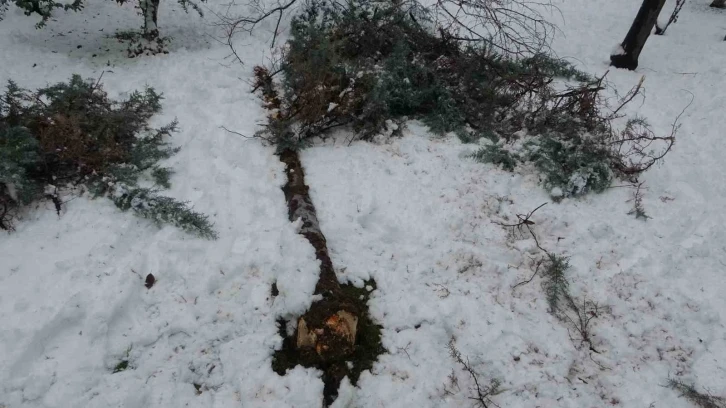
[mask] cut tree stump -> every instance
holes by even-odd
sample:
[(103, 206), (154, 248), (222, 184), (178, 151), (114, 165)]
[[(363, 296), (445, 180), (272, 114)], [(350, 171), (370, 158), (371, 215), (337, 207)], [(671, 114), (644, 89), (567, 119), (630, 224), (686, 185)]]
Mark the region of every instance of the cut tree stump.
[(315, 295), (321, 295), (322, 299), (313, 303), (308, 311), (298, 321), (296, 333), (296, 347), (306, 353), (314, 352), (322, 363), (337, 360), (354, 353), (358, 322), (363, 305), (346, 295), (339, 284), (329, 255), (325, 238), (320, 228), (315, 209), (309, 194), (309, 189), (305, 182), (303, 169), (297, 152), (287, 150), (280, 154), (281, 161), (286, 164), (287, 183), (283, 188), (289, 211), (289, 219), (293, 221), (302, 220), (300, 232), (313, 246), (320, 264), (320, 274), (315, 290)]

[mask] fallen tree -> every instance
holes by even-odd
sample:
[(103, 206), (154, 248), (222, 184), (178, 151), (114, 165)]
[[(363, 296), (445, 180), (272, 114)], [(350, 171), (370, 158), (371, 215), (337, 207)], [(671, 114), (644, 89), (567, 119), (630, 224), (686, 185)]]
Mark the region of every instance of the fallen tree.
[(298, 320), (296, 339), (296, 346), (301, 352), (314, 353), (321, 362), (333, 361), (351, 353), (354, 347), (358, 321), (361, 313), (361, 306), (353, 299), (348, 298), (341, 289), (329, 255), (325, 238), (320, 228), (315, 209), (304, 181), (304, 172), (297, 152), (288, 149), (280, 155), (281, 161), (287, 165), (286, 172), (289, 181), (283, 188), (289, 210), (290, 221), (302, 220), (300, 234), (306, 237), (315, 249), (316, 257), (320, 262), (320, 273), (314, 294), (322, 296), (322, 300), (314, 302), (309, 311)]
[[(283, 348), (276, 353), (273, 362), (273, 368), (280, 374), (297, 365), (319, 368), (323, 373), (325, 404), (330, 404), (335, 400), (341, 381), (347, 376), (354, 385), (361, 372), (369, 368), (383, 350), (380, 344), (380, 327), (371, 320), (367, 312), (367, 298), (371, 291), (339, 283), (328, 252), (326, 240), (320, 228), (315, 209), (309, 194), (309, 189), (305, 182), (304, 171), (297, 152), (292, 150), (286, 150), (280, 153), (280, 160), (286, 164), (287, 183), (282, 187), (288, 206), (289, 219), (294, 222), (299, 220), (301, 224), (299, 233), (305, 237), (315, 249), (316, 257), (320, 262), (320, 273), (314, 294), (322, 297), (313, 303), (307, 312), (297, 319), (295, 334), (289, 338), (285, 332), (286, 322), (280, 322)], [(368, 281), (366, 287), (375, 287), (375, 282)]]
[[(534, 165), (553, 198), (572, 197), (605, 190), (615, 177), (632, 181), (667, 154), (675, 140), (674, 134), (658, 138), (643, 119), (633, 118), (619, 131), (612, 123), (623, 116), (622, 109), (640, 94), (642, 81), (613, 108), (606, 104), (604, 76), (595, 79), (547, 53), (548, 24), (525, 11), (520, 20), (501, 19), (506, 7), (527, 4), (518, 0), (476, 1), (450, 9), (454, 2), (440, 1), (429, 8), (414, 0), (396, 2), (357, 0), (345, 3), (323, 0), (281, 0), (276, 7), (258, 8), (258, 13), (239, 19), (225, 19), (230, 39), (239, 31), (251, 32), (268, 18), (275, 28), (274, 39), (285, 16), (292, 13), (289, 37), (271, 65), (254, 67), (253, 92), (259, 94), (268, 113), (266, 122), (255, 136), (274, 146), (285, 165), (288, 181), (284, 188), (291, 221), (303, 223), (300, 232), (314, 246), (321, 270), (314, 294), (319, 298), (304, 315), (294, 322), (295, 332), (291, 338), (286, 335), (287, 322), (280, 323), (284, 344), (273, 360), (273, 368), (281, 374), (298, 364), (323, 370), (326, 403), (331, 403), (341, 379), (348, 374), (353, 384), (362, 367), (369, 366), (380, 351), (380, 331), (366, 314), (366, 292), (339, 283), (304, 178), (304, 170), (296, 152), (340, 129), (352, 140), (373, 140), (398, 134), (409, 119), (420, 119), (435, 134), (455, 133), (465, 142), (481, 142), (490, 149), (478, 152), (479, 160), (501, 163), (511, 171), (525, 161)], [(466, 29), (485, 22), (495, 28), (487, 34)], [(509, 30), (505, 25), (519, 22), (531, 30)], [(522, 146), (522, 154), (511, 155), (507, 144)]]

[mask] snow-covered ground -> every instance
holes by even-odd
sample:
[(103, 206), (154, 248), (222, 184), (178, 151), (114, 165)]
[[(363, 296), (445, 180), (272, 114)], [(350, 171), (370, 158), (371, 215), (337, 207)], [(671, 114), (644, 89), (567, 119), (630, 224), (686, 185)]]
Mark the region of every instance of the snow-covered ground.
[[(543, 207), (532, 217), (542, 246), (572, 258), (568, 274), (575, 297), (595, 301), (603, 308), (592, 324), (596, 354), (572, 340), (574, 332), (549, 314), (539, 281), (512, 288), (531, 276), (530, 259), (537, 254), (534, 241), (497, 226), (550, 200), (533, 175), (511, 173), (464, 158), (474, 147), (430, 136), (422, 125), (410, 123), (403, 138), (377, 143), (329, 143), (304, 151), (301, 159), (339, 277), (357, 284), (372, 276), (378, 285), (370, 303), (371, 313), (382, 326), (386, 352), (355, 388), (344, 384), (337, 407), (473, 407), (472, 380), (448, 354), (451, 339), (483, 380), (500, 379), (503, 391), (492, 399), (501, 407), (690, 407), (689, 403), (665, 385), (669, 377), (682, 378), (713, 394), (726, 396), (726, 216), (726, 142), (726, 51), (724, 15), (702, 0), (689, 2), (665, 37), (650, 37), (636, 72), (610, 70), (608, 80), (623, 93), (645, 75), (646, 97), (631, 108), (649, 119), (657, 132), (668, 133), (674, 118), (694, 98), (683, 118), (677, 144), (663, 164), (646, 174), (645, 209), (652, 218), (645, 223), (630, 216), (632, 190), (623, 188)], [(199, 240), (171, 227), (161, 228), (119, 211), (107, 200), (72, 199), (59, 218), (46, 202), (28, 212), (13, 234), (0, 236), (0, 407), (320, 407), (323, 385), (316, 370), (297, 368), (280, 377), (269, 367), (273, 351), (281, 345), (275, 320), (302, 313), (310, 303), (318, 270), (313, 251), (289, 221), (282, 191), (284, 172), (271, 147), (225, 132), (220, 126), (250, 135), (265, 116), (258, 100), (248, 92), (251, 67), (269, 57), (269, 38), (240, 38), (244, 67), (227, 58), (229, 50), (215, 40), (221, 34), (210, 11), (204, 19), (183, 13), (173, 1), (161, 5), (161, 33), (174, 37), (169, 55), (127, 59), (109, 34), (141, 23), (131, 7), (93, 0), (82, 13), (61, 15), (44, 30), (35, 30), (34, 21), (12, 7), (0, 25), (0, 81), (11, 79), (29, 89), (68, 79), (72, 73), (99, 78), (113, 97), (150, 84), (166, 96), (159, 125), (177, 116), (182, 129), (172, 141), (183, 150), (169, 162), (176, 171), (169, 194), (190, 202), (213, 218), (221, 237), (216, 241)], [(552, 17), (562, 29), (553, 48), (592, 74), (604, 74), (611, 49), (626, 33), (640, 2), (567, 0)], [(158, 283), (147, 291), (141, 276), (155, 274)], [(122, 359), (130, 361), (128, 370), (112, 373)], [(277, 282), (279, 296), (270, 297), (271, 283)], [(223, 11), (226, 5), (210, 3), (211, 11)]]

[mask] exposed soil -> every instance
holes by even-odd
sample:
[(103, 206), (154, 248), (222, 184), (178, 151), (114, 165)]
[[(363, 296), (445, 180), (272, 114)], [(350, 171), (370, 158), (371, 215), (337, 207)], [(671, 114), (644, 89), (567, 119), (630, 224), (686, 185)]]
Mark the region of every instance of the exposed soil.
[[(278, 321), (279, 333), (284, 339), (282, 349), (276, 352), (273, 357), (272, 367), (274, 371), (283, 376), (287, 370), (299, 365), (318, 368), (323, 372), (322, 379), (324, 383), (324, 401), (327, 407), (336, 399), (340, 383), (344, 377), (348, 377), (352, 384), (356, 385), (361, 373), (372, 368), (379, 355), (386, 351), (381, 344), (381, 327), (372, 320), (366, 311), (359, 316), (357, 334), (352, 352), (336, 360), (321, 361), (313, 349), (301, 350), (296, 347), (296, 332), (294, 336), (288, 337), (285, 330), (287, 322), (283, 320)], [(342, 291), (366, 305), (370, 295), (376, 287), (375, 281), (371, 280), (366, 282), (364, 288), (358, 288), (351, 285), (340, 285)], [(374, 288), (370, 291), (364, 289), (369, 286)]]

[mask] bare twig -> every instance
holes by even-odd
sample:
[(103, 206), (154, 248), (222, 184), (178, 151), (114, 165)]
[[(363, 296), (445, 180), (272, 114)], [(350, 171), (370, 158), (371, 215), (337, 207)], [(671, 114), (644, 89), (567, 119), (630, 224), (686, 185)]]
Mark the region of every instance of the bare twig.
[(226, 42), (232, 53), (238, 62), (243, 64), (242, 58), (239, 55), (234, 44), (234, 37), (241, 32), (251, 34), (259, 24), (272, 17), (277, 17), (270, 48), (274, 48), (279, 31), (280, 24), (286, 13), (289, 13), (298, 0), (288, 0), (285, 2), (277, 2), (275, 6), (269, 8), (260, 1), (252, 0), (248, 5), (253, 10), (249, 16), (240, 17), (230, 16), (228, 11), (226, 15), (216, 14), (221, 22), (220, 25), (224, 27), (226, 31)]
[(712, 395), (711, 393), (706, 390), (703, 392), (698, 391), (694, 385), (686, 383), (680, 380), (673, 379), (669, 379), (667, 386), (679, 392), (681, 396), (687, 399), (702, 408), (726, 408), (726, 398)]
[(620, 110), (627, 105), (638, 95), (642, 94), (642, 86), (646, 77), (643, 75), (639, 81), (637, 85), (630, 89), (626, 95), (621, 99), (617, 107), (607, 118), (609, 120), (616, 118)]
[(675, 136), (680, 128), (680, 119), (693, 102), (694, 98), (691, 92), (692, 99), (677, 116), (672, 125), (670, 134), (666, 136), (656, 136), (643, 119), (637, 118), (629, 120), (625, 128), (619, 132), (613, 132), (611, 139), (607, 144), (615, 169), (623, 176), (635, 182), (637, 175), (646, 171), (665, 157), (675, 144)]
[(538, 274), (543, 261), (541, 258), (536, 264), (535, 272), (533, 273), (529, 279), (520, 282), (516, 284), (511, 289), (515, 289), (520, 286), (525, 285), (533, 281), (534, 279)]
[(100, 83), (106, 71), (102, 71), (96, 83), (93, 87), (91, 91), (92, 92), (98, 89), (100, 85)]
[(631, 215), (635, 215), (636, 218), (646, 220), (650, 218), (646, 213), (642, 202), (643, 198), (642, 189), (643, 191), (644, 181), (636, 184), (633, 198), (634, 199), (628, 200), (633, 202), (633, 209), (627, 214)]
[(495, 222), (497, 224), (506, 227), (521, 227), (525, 225), (532, 225), (536, 224), (532, 221), (530, 219), (535, 212), (547, 204), (548, 203), (543, 203), (533, 210), (526, 215), (520, 214), (516, 215), (519, 220), (519, 223), (513, 224), (506, 224)]
[(513, 224), (506, 224), (494, 221), (491, 221), (498, 225), (509, 228), (515, 229), (521, 233), (522, 233), (523, 228), (526, 228), (534, 239), (536, 244), (538, 248), (547, 253), (540, 245), (538, 240), (531, 228), (531, 226), (535, 224), (531, 219), (535, 212), (547, 204), (548, 203), (544, 203), (539, 206), (533, 210), (526, 214), (515, 214), (520, 222)]
[[(594, 348), (590, 330), (590, 324), (593, 319), (599, 317), (600, 309), (597, 303), (589, 302), (583, 297), (582, 307), (576, 303), (573, 298), (567, 295), (566, 300), (568, 308), (575, 314), (574, 318), (564, 310), (560, 309), (559, 318), (563, 321), (570, 324), (575, 330), (579, 336), (580, 345), (587, 344), (590, 351), (599, 354), (601, 353)], [(577, 340), (570, 335), (570, 339), (574, 342)], [(568, 334), (570, 333), (568, 328)]]
[(685, 0), (676, 0), (676, 5), (670, 17), (664, 27), (660, 27), (656, 21), (656, 26), (655, 35), (664, 35), (666, 31), (670, 24), (677, 22), (679, 14), (682, 8), (685, 3)]
[(552, 37), (557, 30), (556, 26), (545, 19), (540, 10), (544, 8), (559, 11), (557, 7), (547, 0), (542, 1), (516, 0), (437, 0), (434, 9), (438, 23), (447, 32), (460, 33), (452, 38), (459, 41), (472, 42), (481, 42), (505, 55), (522, 57), (534, 55), (548, 50)]
[(11, 206), (8, 200), (4, 199), (0, 194), (0, 206), (2, 207), (0, 210), (0, 229), (10, 232), (14, 231), (12, 223), (12, 219), (13, 219), (11, 211)]
[[(599, 316), (601, 308), (595, 303), (589, 302), (584, 298), (581, 307), (571, 296), (568, 289), (568, 283), (563, 275), (568, 266), (566, 259), (550, 252), (542, 246), (532, 228), (535, 223), (529, 219), (537, 210), (546, 204), (546, 202), (525, 215), (517, 214), (520, 223), (512, 224), (496, 223), (505, 227), (522, 229), (526, 228), (534, 240), (537, 247), (546, 256), (536, 261), (535, 271), (529, 278), (514, 285), (512, 290), (531, 282), (542, 272), (545, 279), (544, 283), (552, 313), (560, 320), (574, 329), (579, 336), (580, 345), (587, 344), (590, 351), (599, 354), (593, 344), (590, 329), (591, 321)], [(570, 335), (570, 339), (576, 344), (577, 339)], [(566, 303), (564, 307), (560, 306), (562, 302)]]
[(459, 363), (474, 381), (476, 396), (469, 398), (478, 402), (479, 405), (483, 408), (488, 408), (490, 405), (498, 408), (499, 406), (492, 401), (491, 397), (499, 393), (500, 381), (496, 379), (492, 380), (489, 385), (485, 385), (481, 384), (478, 373), (474, 370), (469, 361), (468, 358), (464, 359), (460, 352), (456, 347), (454, 337), (450, 341), (448, 346), (451, 357)]
[(243, 134), (229, 129), (224, 126), (221, 126), (219, 127), (227, 132), (243, 137), (249, 139), (254, 138)]
[(132, 268), (130, 271), (139, 277), (140, 280), (143, 280), (143, 277), (137, 272)]

